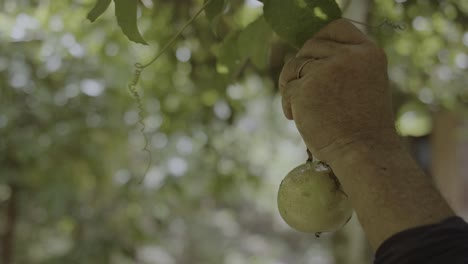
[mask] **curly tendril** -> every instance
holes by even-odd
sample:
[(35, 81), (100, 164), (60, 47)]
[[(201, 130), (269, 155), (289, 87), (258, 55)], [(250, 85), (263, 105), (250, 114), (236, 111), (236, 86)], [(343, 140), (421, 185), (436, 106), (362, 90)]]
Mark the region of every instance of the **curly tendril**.
[(138, 123), (141, 127), (140, 132), (144, 140), (144, 145), (142, 150), (148, 154), (148, 162), (142, 178), (140, 183), (143, 181), (151, 166), (152, 154), (148, 147), (149, 145), (148, 137), (145, 133), (146, 126), (144, 121), (145, 115), (144, 109), (141, 97), (136, 88), (137, 83), (138, 84), (142, 71), (143, 67), (140, 63), (136, 63), (133, 68), (135, 68), (134, 73), (132, 80), (128, 85), (128, 90), (137, 103), (138, 113)]
[(148, 163), (142, 178), (141, 177), (140, 183), (143, 181), (151, 166), (152, 156), (151, 150), (149, 148), (149, 141), (147, 136), (145, 133), (146, 126), (144, 121), (145, 117), (144, 109), (141, 97), (136, 88), (139, 82), (142, 73), (144, 69), (151, 65), (156, 61), (173, 45), (176, 40), (184, 31), (187, 27), (193, 23), (196, 18), (200, 15), (213, 0), (207, 0), (204, 4), (193, 17), (190, 18), (184, 25), (169, 41), (148, 63), (144, 64), (138, 63), (134, 64), (134, 73), (131, 82), (127, 85), (128, 90), (137, 103), (138, 113), (139, 118), (138, 122), (141, 127), (140, 132), (144, 139), (144, 145), (141, 151), (148, 152)]
[(380, 28), (384, 26), (388, 26), (394, 29), (395, 30), (406, 30), (406, 26), (404, 24), (391, 21), (387, 19), (385, 19), (381, 24), (376, 27)]

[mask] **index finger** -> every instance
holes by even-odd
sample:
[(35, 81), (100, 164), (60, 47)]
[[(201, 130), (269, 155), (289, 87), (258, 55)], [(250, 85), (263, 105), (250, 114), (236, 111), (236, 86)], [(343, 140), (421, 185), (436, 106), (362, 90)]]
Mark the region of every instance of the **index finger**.
[(341, 18), (333, 21), (327, 25), (314, 35), (313, 37), (319, 39), (332, 40), (330, 41), (338, 42), (344, 44), (358, 44), (369, 41), (369, 39), (363, 32), (359, 30), (356, 26), (346, 19)]
[(295, 57), (288, 61), (284, 66), (280, 74), (279, 80), (279, 84), (280, 92), (283, 95), (284, 90), (287, 84), (292, 81), (298, 79), (299, 70), (306, 65), (303, 64), (307, 62), (307, 61), (311, 61), (307, 64), (311, 64), (315, 62), (309, 60), (311, 60), (311, 58), (301, 57)]

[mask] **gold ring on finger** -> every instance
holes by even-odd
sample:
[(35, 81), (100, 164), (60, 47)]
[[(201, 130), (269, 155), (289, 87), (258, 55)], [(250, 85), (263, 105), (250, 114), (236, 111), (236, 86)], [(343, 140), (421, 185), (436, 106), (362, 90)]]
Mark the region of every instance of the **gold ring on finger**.
[(302, 72), (306, 65), (310, 62), (316, 59), (314, 58), (310, 58), (308, 59), (301, 64), (298, 70), (297, 75), (296, 74), (297, 79), (299, 79), (303, 76), (301, 76), (302, 74)]

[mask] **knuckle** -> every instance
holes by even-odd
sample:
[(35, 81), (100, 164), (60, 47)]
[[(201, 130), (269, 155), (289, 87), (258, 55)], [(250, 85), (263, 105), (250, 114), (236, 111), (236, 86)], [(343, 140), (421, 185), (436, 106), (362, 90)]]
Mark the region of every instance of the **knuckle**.
[(315, 46), (315, 44), (317, 40), (318, 39), (312, 38), (311, 38), (307, 40), (303, 46), (301, 50), (301, 51), (305, 49), (309, 49), (314, 46)]
[(322, 48), (331, 49), (335, 48), (327, 41), (326, 41), (314, 37), (307, 40), (301, 49), (298, 53), (298, 57), (304, 56), (306, 54), (312, 53), (312, 51), (316, 50), (316, 49), (321, 47)]

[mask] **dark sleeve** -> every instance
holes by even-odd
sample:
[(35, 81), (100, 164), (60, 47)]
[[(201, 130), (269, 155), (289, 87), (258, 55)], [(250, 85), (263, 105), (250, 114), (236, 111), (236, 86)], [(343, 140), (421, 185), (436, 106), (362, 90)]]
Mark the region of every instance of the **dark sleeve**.
[(439, 223), (410, 229), (397, 233), (385, 241), (378, 249), (375, 256), (374, 264), (468, 264), (468, 225), (461, 217), (451, 217)]

